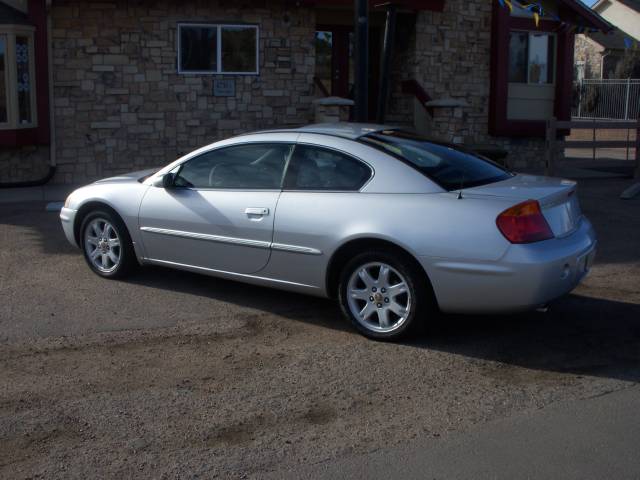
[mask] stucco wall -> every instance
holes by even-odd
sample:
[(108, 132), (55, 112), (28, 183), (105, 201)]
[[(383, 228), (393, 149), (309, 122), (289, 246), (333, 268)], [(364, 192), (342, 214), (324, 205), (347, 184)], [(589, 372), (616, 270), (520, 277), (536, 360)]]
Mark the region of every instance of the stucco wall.
[(617, 27), (635, 38), (640, 40), (640, 12), (639, 12), (620, 2), (615, 0), (605, 2), (595, 10), (608, 21)]
[[(261, 128), (310, 122), (312, 116), (314, 55), (313, 38), (315, 19), (313, 11), (283, 0), (255, 1), (213, 1), (199, 0), (144, 2), (117, 0), (94, 2), (71, 0), (58, 0), (52, 4), (54, 100), (58, 170), (54, 181), (68, 183), (82, 182), (128, 170), (163, 165), (196, 148), (233, 134)], [(260, 29), (260, 76), (224, 76), (235, 80), (236, 97), (214, 97), (212, 75), (178, 75), (176, 67), (176, 39), (177, 23), (182, 21), (259, 23)]]

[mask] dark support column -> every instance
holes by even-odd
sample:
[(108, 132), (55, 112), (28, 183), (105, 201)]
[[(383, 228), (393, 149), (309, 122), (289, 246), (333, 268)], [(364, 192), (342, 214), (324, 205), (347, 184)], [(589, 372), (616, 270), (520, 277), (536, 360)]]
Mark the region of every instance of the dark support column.
[(368, 42), (368, 36), (369, 32), (368, 27), (368, 0), (355, 0), (355, 90), (355, 113), (354, 118), (356, 122), (366, 122), (368, 119), (368, 57), (369, 53)]
[(380, 73), (380, 83), (376, 118), (378, 123), (384, 123), (385, 120), (386, 106), (388, 98), (391, 69), (392, 57), (393, 52), (396, 26), (396, 6), (392, 4), (387, 4), (387, 10), (383, 49)]

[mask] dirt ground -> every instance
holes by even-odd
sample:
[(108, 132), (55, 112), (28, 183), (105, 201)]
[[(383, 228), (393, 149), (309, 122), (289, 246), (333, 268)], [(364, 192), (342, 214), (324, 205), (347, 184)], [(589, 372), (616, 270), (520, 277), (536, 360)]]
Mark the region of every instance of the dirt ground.
[(359, 336), (341, 318), (336, 304), (328, 301), (158, 268), (147, 268), (128, 281), (105, 281), (90, 273), (80, 253), (65, 242), (56, 214), (44, 211), (44, 203), (0, 205), (0, 478), (85, 478), (89, 477), (186, 478), (259, 478), (263, 473), (396, 446), (426, 435), (441, 438), (454, 431), (463, 432), (475, 424), (560, 402), (568, 402), (628, 387), (640, 380), (640, 199), (624, 201), (617, 198), (630, 181), (590, 179), (579, 185), (583, 209), (596, 226), (600, 241), (598, 257), (590, 277), (572, 294), (555, 302), (549, 311), (497, 317), (444, 317), (432, 321), (425, 335), (402, 344), (376, 343)]

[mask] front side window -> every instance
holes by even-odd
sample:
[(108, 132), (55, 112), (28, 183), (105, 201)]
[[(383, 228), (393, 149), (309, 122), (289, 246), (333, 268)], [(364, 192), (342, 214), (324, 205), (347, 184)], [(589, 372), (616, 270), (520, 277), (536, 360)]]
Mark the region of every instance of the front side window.
[(227, 147), (207, 152), (186, 162), (179, 168), (174, 182), (176, 187), (226, 189), (280, 189), (286, 163), (292, 148), (291, 144), (276, 143), (274, 144), (248, 144)]
[(530, 32), (510, 31), (509, 50), (509, 82), (514, 83), (543, 84), (550, 84), (554, 83), (554, 70), (555, 36), (551, 34)]
[(371, 177), (372, 173), (371, 168), (362, 162), (339, 152), (319, 147), (306, 145), (297, 145), (294, 150), (288, 169), (285, 181), (285, 189), (292, 190), (356, 191), (360, 189)]
[(512, 175), (501, 167), (489, 160), (456, 146), (430, 141), (410, 132), (389, 130), (369, 134), (362, 138), (363, 142), (401, 159), (448, 191), (482, 185), (507, 179)]
[(14, 129), (36, 127), (34, 76), (35, 65), (33, 55), (33, 28), (25, 26), (0, 25), (0, 129)]
[(178, 24), (178, 73), (221, 74), (258, 74), (258, 42), (259, 34), (257, 25), (228, 25), (206, 24)]

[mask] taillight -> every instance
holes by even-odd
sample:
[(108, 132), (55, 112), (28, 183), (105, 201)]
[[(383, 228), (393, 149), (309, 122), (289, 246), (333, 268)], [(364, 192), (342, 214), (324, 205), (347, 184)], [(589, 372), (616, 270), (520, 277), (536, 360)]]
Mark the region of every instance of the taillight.
[(528, 200), (507, 209), (497, 217), (496, 222), (497, 226), (506, 239), (513, 243), (530, 243), (549, 239), (555, 237), (542, 213), (538, 202), (534, 200)]

